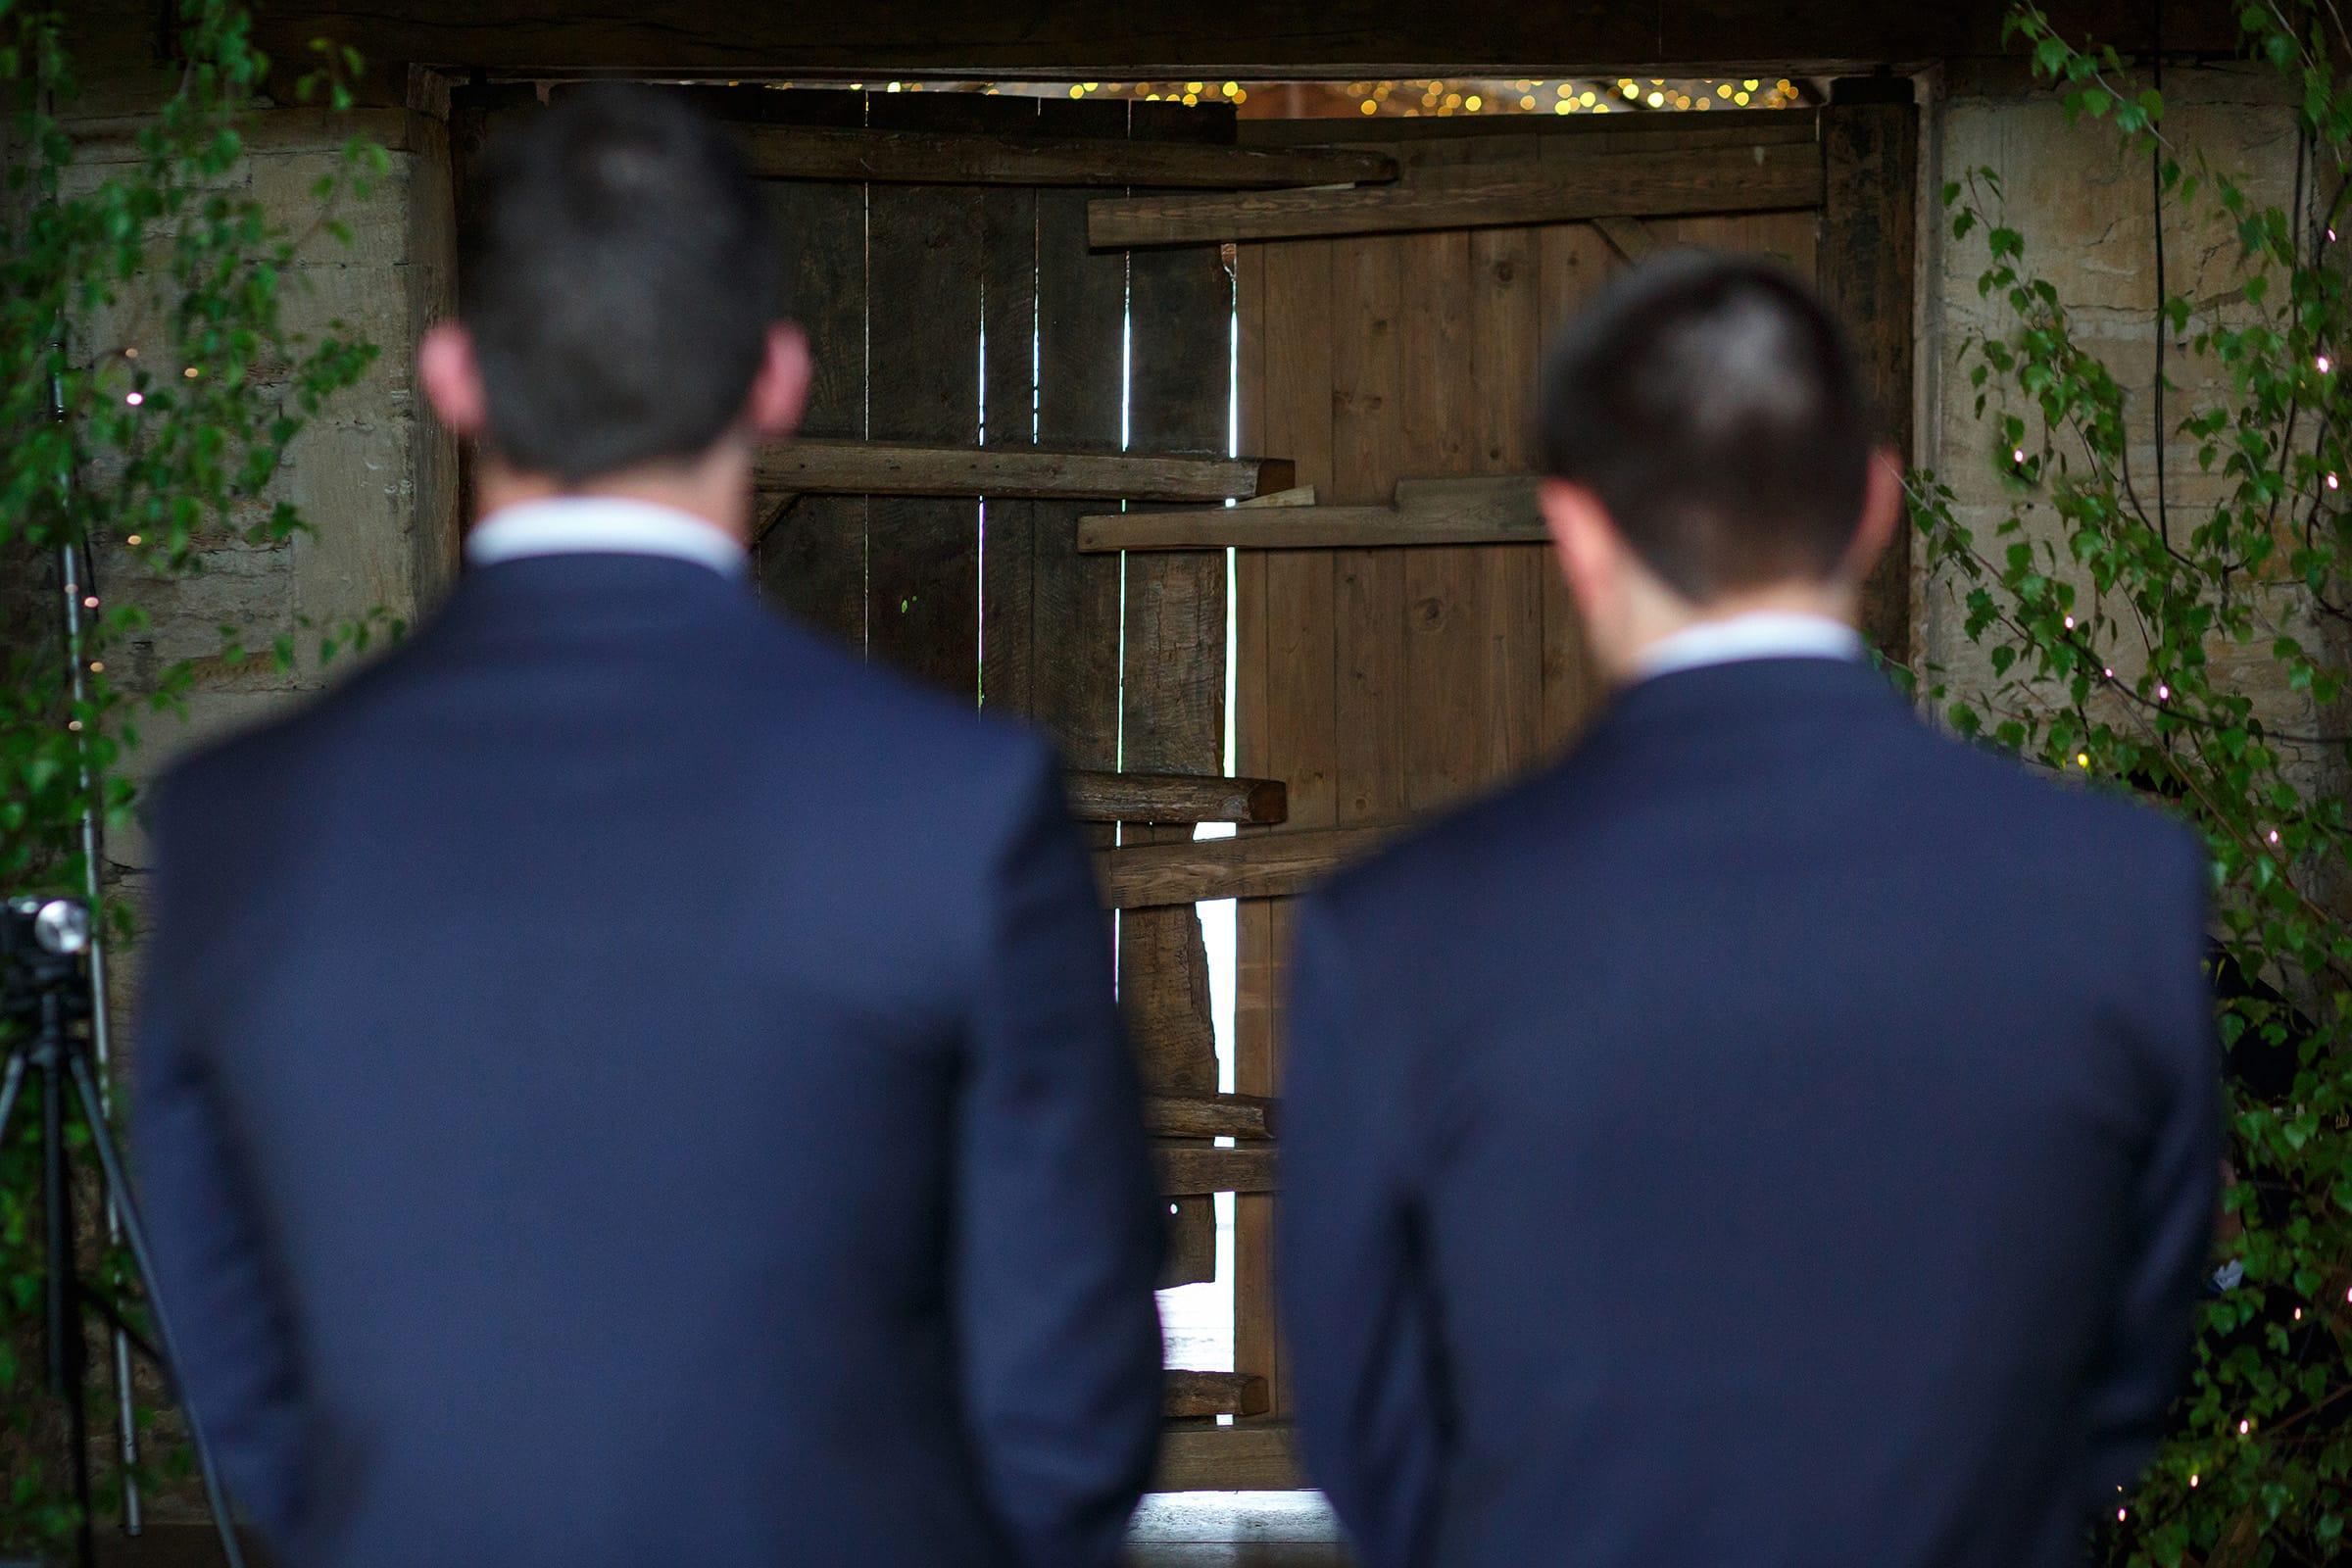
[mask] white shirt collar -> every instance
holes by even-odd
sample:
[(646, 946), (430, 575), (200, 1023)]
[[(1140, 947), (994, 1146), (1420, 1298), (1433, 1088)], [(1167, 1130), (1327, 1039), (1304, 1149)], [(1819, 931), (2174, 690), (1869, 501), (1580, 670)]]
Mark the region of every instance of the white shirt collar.
[(748, 568), (745, 547), (709, 521), (672, 508), (636, 500), (594, 496), (554, 498), (504, 507), (479, 520), (466, 539), (466, 558), (478, 567), (529, 557), (575, 554), (620, 554), (664, 557), (693, 563), (729, 576), (743, 576)]
[(1755, 612), (1718, 620), (1702, 621), (1666, 636), (1642, 651), (1637, 660), (1637, 677), (1644, 679), (1678, 671), (1743, 661), (1801, 658), (1858, 661), (1865, 655), (1861, 639), (1850, 626), (1829, 617), (1785, 612)]

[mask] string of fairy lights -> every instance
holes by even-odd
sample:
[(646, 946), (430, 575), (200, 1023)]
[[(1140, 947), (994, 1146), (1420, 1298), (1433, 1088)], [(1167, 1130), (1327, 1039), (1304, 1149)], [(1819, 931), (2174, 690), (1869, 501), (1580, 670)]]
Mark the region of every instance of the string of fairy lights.
[(1812, 106), (1822, 99), (1810, 82), (1788, 77), (1420, 78), (1300, 81), (1219, 79), (1137, 81), (1012, 81), (897, 80), (875, 83), (775, 83), (781, 88), (822, 86), (883, 92), (960, 92), (1013, 96), (1228, 104), (1248, 118), (1425, 117), (1548, 115), (1787, 109)]

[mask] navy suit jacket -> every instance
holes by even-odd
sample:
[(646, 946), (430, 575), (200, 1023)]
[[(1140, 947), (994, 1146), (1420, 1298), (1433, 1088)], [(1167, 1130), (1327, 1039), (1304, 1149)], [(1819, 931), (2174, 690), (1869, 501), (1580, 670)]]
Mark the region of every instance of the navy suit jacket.
[(471, 572), (433, 624), (312, 709), (188, 761), (161, 787), (159, 890), (136, 1078), (141, 1184), (192, 1399), (239, 1500), (295, 1568), (642, 1568), (642, 1564), (1109, 1565), (1150, 1467), (1162, 1403), (1153, 1286), (1163, 1234), (1092, 871), (1044, 743), (863, 665), (766, 612), (742, 583), (673, 559), (583, 554), (511, 562)]
[(2154, 816), (1935, 736), (1866, 665), (1776, 659), (1676, 672), (1631, 688), (1563, 762), (1342, 876), (1301, 914), (1286, 1106), (1282, 1288), (1310, 1477), (1328, 1489), (1370, 1568), (1409, 1565), (1978, 1565), (2000, 1568), (2077, 1562), (2086, 1522), (2145, 1461), (2181, 1376), (2213, 1221), (2221, 1128), (2210, 999), (2200, 973), (2206, 863), (2187, 834)]

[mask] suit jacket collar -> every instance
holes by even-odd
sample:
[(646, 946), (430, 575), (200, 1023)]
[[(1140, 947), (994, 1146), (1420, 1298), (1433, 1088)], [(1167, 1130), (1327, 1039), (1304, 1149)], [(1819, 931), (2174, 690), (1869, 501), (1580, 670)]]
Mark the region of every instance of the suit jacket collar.
[(1907, 706), (1886, 677), (1868, 663), (1833, 659), (1797, 657), (1748, 660), (1671, 671), (1643, 679), (1620, 691), (1603, 710), (1587, 739), (1590, 746), (1651, 739), (1665, 736), (1791, 728), (1814, 716), (1840, 721), (1912, 720)]

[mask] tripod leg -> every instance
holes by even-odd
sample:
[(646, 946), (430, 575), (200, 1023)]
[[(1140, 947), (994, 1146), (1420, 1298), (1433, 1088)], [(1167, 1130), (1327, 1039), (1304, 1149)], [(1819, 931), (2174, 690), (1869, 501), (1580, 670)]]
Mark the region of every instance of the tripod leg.
[(4, 1073), (0, 1073), (0, 1137), (4, 1137), (26, 1071), (26, 1056), (21, 1049), (10, 1053)]
[[(106, 1115), (104, 1102), (88, 1060), (76, 1053), (68, 1061), (99, 1160), (108, 1196), (114, 1200), (136, 1274), (146, 1293), (156, 1339), (164, 1354), (166, 1378), (176, 1388), (179, 1357), (166, 1309), (159, 1294), (145, 1229)], [(246, 1568), (226, 1495), (202, 1434), (199, 1415), (180, 1388), (190, 1440), (213, 1517), (221, 1540), (226, 1568)]]
[(45, 1008), (41, 1067), (41, 1177), (44, 1216), (44, 1314), (48, 1389), (65, 1403), (68, 1424), (68, 1469), (77, 1512), (74, 1555), (78, 1568), (95, 1568), (95, 1554), (83, 1376), (83, 1352), (71, 1179), (64, 1134), (64, 1089), (51, 1010)]

